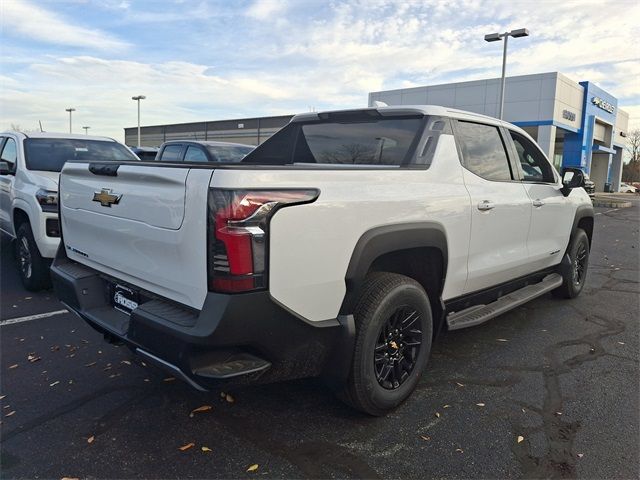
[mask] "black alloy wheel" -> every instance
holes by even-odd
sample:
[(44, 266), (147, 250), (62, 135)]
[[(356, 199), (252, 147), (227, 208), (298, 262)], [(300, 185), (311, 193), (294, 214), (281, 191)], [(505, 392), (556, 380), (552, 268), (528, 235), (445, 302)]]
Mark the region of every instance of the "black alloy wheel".
[(408, 306), (401, 306), (391, 315), (381, 328), (375, 348), (374, 359), (374, 365), (377, 382), (384, 388), (391, 390), (399, 388), (409, 377), (415, 366), (422, 342), (422, 332), (419, 327), (420, 315), (418, 311)]

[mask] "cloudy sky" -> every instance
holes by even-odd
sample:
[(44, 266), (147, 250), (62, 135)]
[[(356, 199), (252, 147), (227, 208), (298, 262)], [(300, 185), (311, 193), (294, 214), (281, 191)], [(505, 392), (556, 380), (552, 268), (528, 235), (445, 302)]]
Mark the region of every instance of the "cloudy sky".
[(592, 80), (620, 99), (620, 106), (630, 112), (632, 125), (640, 128), (640, 1), (610, 1), (536, 0), (532, 1), (410, 0), (62, 0), (0, 0), (0, 130), (17, 123), (24, 129), (37, 129), (39, 119), (47, 131), (65, 131), (68, 127), (67, 107), (74, 107), (74, 131), (87, 124), (93, 133), (123, 139), (123, 127), (136, 125), (136, 108), (131, 95), (146, 94), (142, 107), (142, 125), (295, 113), (309, 110), (366, 106), (368, 92), (380, 90), (500, 76), (502, 43), (485, 43), (483, 34), (527, 26), (532, 36), (511, 41), (508, 74), (525, 74), (560, 71), (577, 81)]

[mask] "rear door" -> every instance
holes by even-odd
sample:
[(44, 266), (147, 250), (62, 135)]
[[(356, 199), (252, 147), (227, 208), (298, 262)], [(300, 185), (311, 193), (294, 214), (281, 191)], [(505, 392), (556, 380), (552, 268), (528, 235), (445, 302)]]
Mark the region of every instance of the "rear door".
[(66, 253), (69, 258), (102, 272), (120, 281), (149, 291), (195, 308), (201, 308), (207, 291), (206, 274), (206, 238), (207, 196), (212, 170), (125, 164), (119, 165), (116, 176), (91, 172), (90, 164), (67, 162), (61, 175), (60, 192), (61, 223)]
[[(11, 211), (12, 201), (12, 192), (15, 179), (15, 174), (8, 174), (6, 175), (0, 175), (0, 229), (13, 235), (15, 233), (12, 227)], [(7, 163), (9, 167), (13, 169), (14, 173), (17, 165), (17, 145), (15, 140), (10, 137), (0, 137), (0, 160)]]
[(463, 178), (472, 202), (471, 230), (468, 259), (468, 275), (465, 289), (465, 293), (481, 290), (529, 273), (528, 266), (527, 236), (529, 230), (531, 214), (531, 203), (525, 190), (507, 156), (506, 142), (500, 127), (479, 123), (459, 120), (454, 122), (455, 134), (463, 165)]
[(562, 194), (559, 178), (546, 157), (533, 141), (516, 131), (508, 130), (511, 141), (513, 156), (517, 163), (522, 183), (532, 204), (531, 225), (527, 241), (532, 270), (542, 269), (559, 263), (567, 247), (573, 220), (574, 209), (570, 205), (568, 198)]

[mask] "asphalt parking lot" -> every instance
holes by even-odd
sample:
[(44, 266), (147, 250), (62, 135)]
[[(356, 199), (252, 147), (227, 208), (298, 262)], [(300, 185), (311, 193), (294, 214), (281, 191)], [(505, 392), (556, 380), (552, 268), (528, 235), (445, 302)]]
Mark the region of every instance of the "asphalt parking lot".
[[(222, 398), (219, 392), (199, 393), (134, 358), (126, 348), (105, 344), (102, 337), (69, 312), (10, 324), (7, 320), (62, 310), (51, 292), (27, 293), (19, 284), (6, 238), (2, 243), (0, 395), (1, 399), (0, 478), (574, 478), (638, 478), (640, 443), (639, 327), (640, 311), (640, 200), (634, 199), (632, 208), (615, 210), (597, 207), (595, 235), (587, 284), (580, 298), (569, 302), (547, 295), (483, 325), (447, 334), (436, 343), (429, 366), (415, 394), (399, 409), (385, 418), (369, 418), (342, 405), (315, 379), (231, 391), (233, 403)], [(213, 408), (189, 414), (204, 405)]]

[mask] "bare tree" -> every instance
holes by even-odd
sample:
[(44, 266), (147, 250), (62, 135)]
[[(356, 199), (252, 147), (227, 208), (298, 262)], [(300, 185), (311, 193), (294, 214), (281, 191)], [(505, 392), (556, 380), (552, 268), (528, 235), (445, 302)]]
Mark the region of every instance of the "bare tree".
[(630, 162), (623, 165), (622, 180), (625, 182), (640, 182), (640, 129), (635, 129), (630, 131), (626, 141), (627, 144), (626, 149), (630, 156)]

